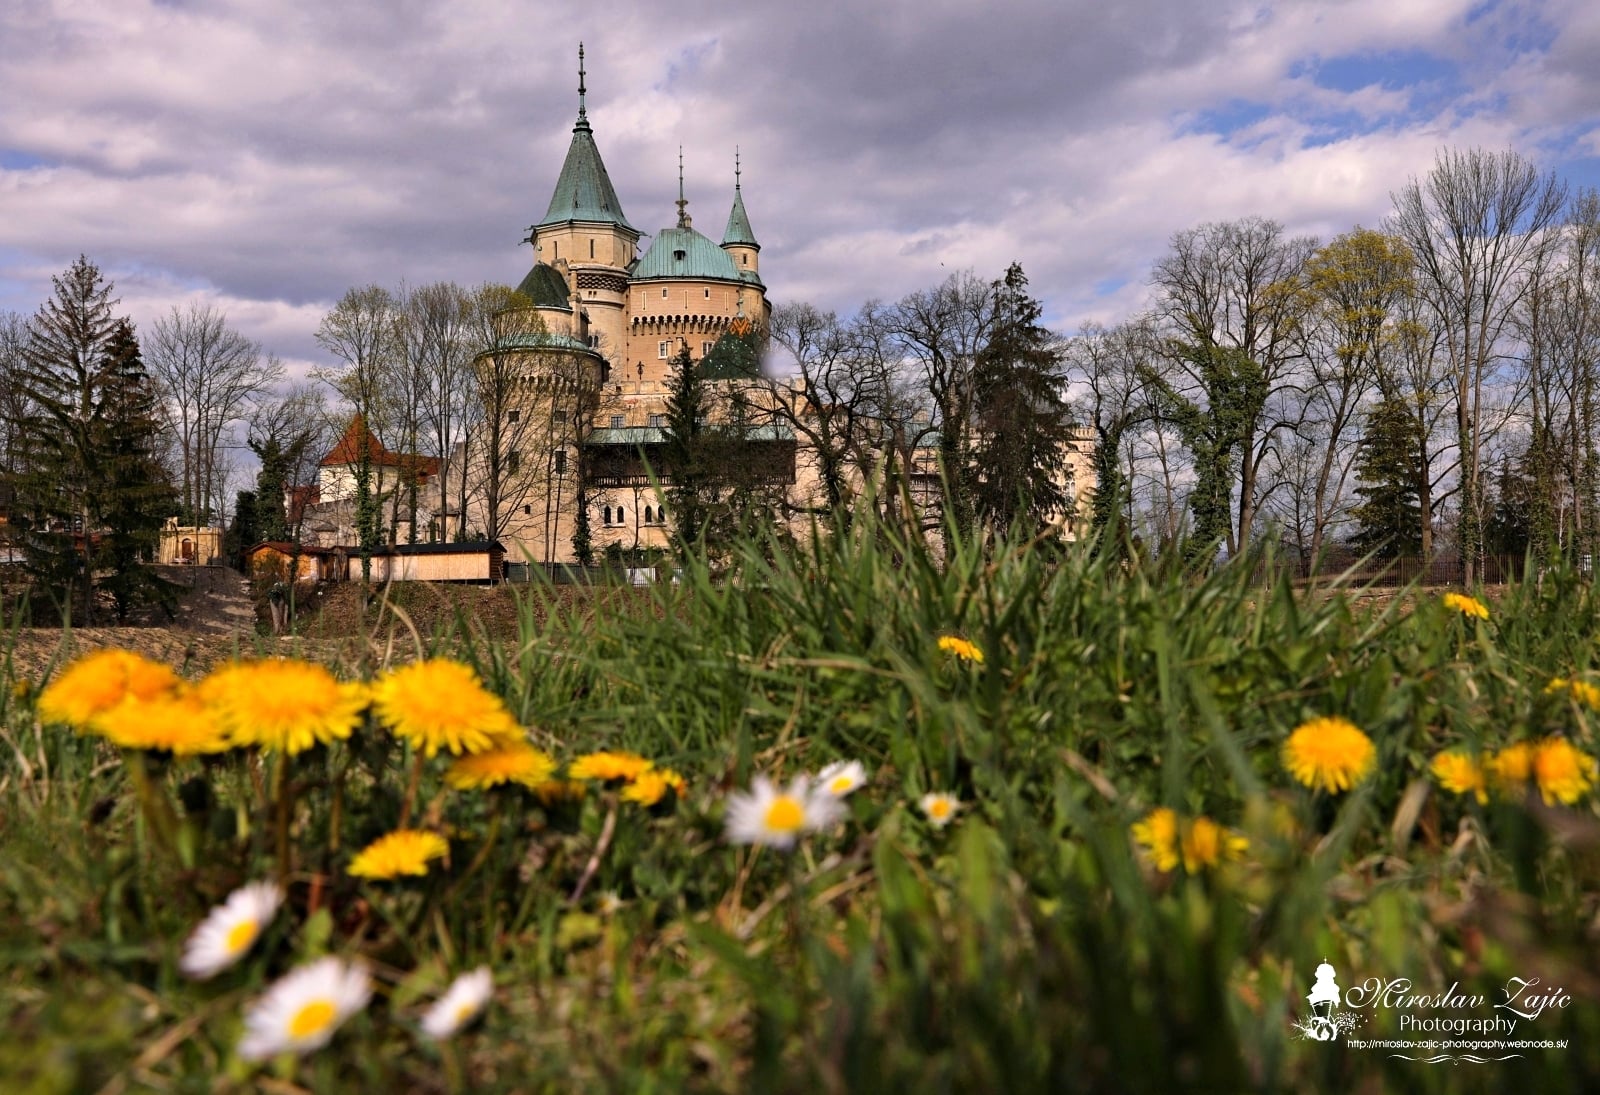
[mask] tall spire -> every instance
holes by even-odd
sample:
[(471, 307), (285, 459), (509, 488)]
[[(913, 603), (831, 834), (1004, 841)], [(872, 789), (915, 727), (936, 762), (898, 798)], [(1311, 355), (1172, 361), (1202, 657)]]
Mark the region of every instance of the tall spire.
[(574, 127), (575, 131), (580, 130), (590, 130), (586, 115), (585, 97), (586, 93), (585, 82), (584, 55), (584, 47), (580, 40), (578, 55), (579, 59), (579, 105), (577, 121)]
[(679, 210), (677, 228), (688, 228), (692, 227), (692, 221), (686, 211), (687, 201), (684, 195), (684, 183), (683, 150), (680, 144), (679, 153), (679, 197), (676, 203)]
[(742, 198), (741, 182), (742, 168), (739, 150), (736, 145), (735, 168), (735, 195), (722, 242), (723, 247), (738, 245), (747, 246), (759, 251), (759, 245), (754, 236)]

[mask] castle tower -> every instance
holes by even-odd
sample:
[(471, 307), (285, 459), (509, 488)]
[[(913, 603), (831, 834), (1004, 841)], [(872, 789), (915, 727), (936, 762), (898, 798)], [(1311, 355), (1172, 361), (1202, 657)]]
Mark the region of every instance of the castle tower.
[[(620, 360), (628, 329), (624, 316), (629, 266), (634, 260), (640, 233), (628, 222), (598, 150), (586, 113), (584, 50), (579, 44), (579, 107), (571, 143), (543, 220), (531, 227), (528, 239), (535, 248), (538, 264), (550, 267), (565, 282), (573, 309), (571, 330), (558, 332), (594, 344), (597, 335), (599, 349), (610, 360)], [(542, 274), (536, 281), (548, 294), (556, 283)]]
[(734, 200), (720, 246), (729, 254), (742, 279), (761, 286), (759, 275), (759, 258), (760, 246), (755, 237), (742, 198), (740, 160), (736, 149), (735, 184)]

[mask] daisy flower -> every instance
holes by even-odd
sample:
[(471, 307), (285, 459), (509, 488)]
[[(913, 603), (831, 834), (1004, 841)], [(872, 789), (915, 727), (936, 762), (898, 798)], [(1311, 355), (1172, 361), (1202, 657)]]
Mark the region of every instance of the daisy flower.
[(448, 842), (437, 833), (421, 830), (402, 829), (390, 833), (371, 843), (354, 857), (347, 872), (354, 876), (378, 880), (391, 880), (401, 875), (420, 876), (427, 874), (429, 862), (445, 856), (448, 852)]
[(555, 761), (547, 754), (523, 741), (503, 745), (484, 752), (459, 757), (444, 774), (445, 781), (458, 790), (485, 789), (508, 783), (516, 783), (532, 789), (548, 781), (556, 767)]
[(226, 734), (191, 691), (174, 691), (146, 699), (130, 698), (96, 717), (93, 726), (107, 740), (121, 748), (165, 752), (180, 756), (223, 752), (231, 746)]
[(326, 667), (293, 659), (276, 659), (251, 662), (235, 662), (215, 670), (198, 685), (198, 693), (219, 724), (240, 745), (254, 745), (295, 756), (320, 744), (348, 738), (361, 721), (368, 701), (365, 685), (338, 681)]
[(1348, 790), (1367, 776), (1375, 766), (1376, 750), (1370, 738), (1348, 720), (1336, 716), (1311, 719), (1296, 729), (1284, 743), (1283, 763), (1293, 777), (1307, 787), (1325, 790), (1331, 793)]
[(984, 655), (981, 649), (974, 643), (953, 635), (944, 635), (938, 639), (937, 644), (939, 649), (960, 659), (982, 665), (984, 661)]
[(524, 738), (524, 733), (499, 697), (486, 690), (473, 670), (468, 665), (448, 659), (437, 658), (410, 664), (390, 672), (372, 685), (373, 706), (382, 724), (430, 758), (443, 749), (453, 754), (480, 753)]
[(571, 779), (609, 781), (617, 780), (632, 781), (654, 766), (652, 762), (635, 753), (623, 751), (599, 751), (580, 756), (569, 765), (568, 774)]
[(918, 805), (927, 819), (935, 828), (943, 828), (951, 822), (962, 805), (955, 796), (941, 792), (931, 792), (922, 796)]
[(781, 849), (791, 848), (801, 834), (827, 828), (842, 817), (843, 807), (836, 798), (813, 791), (807, 776), (796, 776), (786, 789), (780, 789), (764, 776), (756, 776), (749, 792), (734, 792), (727, 800), (726, 837), (731, 843), (768, 845)]
[(276, 912), (283, 899), (283, 892), (278, 885), (268, 882), (249, 883), (234, 891), (223, 904), (213, 909), (187, 940), (179, 967), (186, 976), (197, 979), (209, 978), (238, 961), (253, 945)]
[(822, 791), (836, 798), (843, 798), (864, 785), (866, 781), (866, 772), (864, 766), (858, 760), (835, 762), (825, 767), (817, 777), (819, 786)]
[(370, 979), (365, 967), (349, 964), (336, 957), (326, 957), (287, 973), (248, 1008), (244, 1016), (245, 1032), (236, 1050), (240, 1058), (251, 1062), (268, 1059), (284, 1053), (300, 1054), (325, 1046), (342, 1023), (366, 1006), (371, 996)]
[(620, 798), (648, 807), (656, 806), (664, 797), (669, 788), (677, 797), (681, 798), (686, 790), (686, 782), (680, 774), (671, 769), (659, 769), (651, 768), (638, 776), (622, 790)]
[(1488, 608), (1483, 602), (1471, 596), (1457, 593), (1447, 593), (1443, 595), (1442, 602), (1447, 609), (1452, 609), (1467, 617), (1488, 620), (1490, 615)]
[(37, 710), (41, 722), (68, 724), (81, 731), (90, 730), (97, 717), (127, 699), (150, 700), (177, 690), (181, 681), (171, 667), (126, 650), (107, 648), (90, 653), (72, 663), (39, 694)]
[(421, 1022), (422, 1029), (431, 1039), (440, 1040), (450, 1037), (469, 1024), (484, 1010), (492, 994), (492, 976), (489, 966), (481, 966), (471, 972), (458, 976), (443, 995), (428, 1009)]

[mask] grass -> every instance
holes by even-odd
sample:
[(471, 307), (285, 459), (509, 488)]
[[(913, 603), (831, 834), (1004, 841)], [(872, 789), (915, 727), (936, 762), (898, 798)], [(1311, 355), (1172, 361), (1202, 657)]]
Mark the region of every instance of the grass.
[[(1480, 623), (1423, 596), (1377, 608), (1257, 583), (1243, 565), (1207, 576), (1129, 567), (1086, 548), (964, 546), (943, 562), (887, 533), (862, 531), (792, 554), (746, 550), (731, 580), (699, 566), (618, 612), (540, 586), (523, 593), (515, 641), (496, 638), (464, 616), (414, 628), (404, 610), (378, 623), (378, 651), (463, 658), (558, 760), (600, 748), (634, 750), (687, 776), (683, 798), (647, 810), (604, 788), (554, 806), (525, 791), (454, 792), (370, 720), (350, 740), (288, 758), (249, 751), (154, 763), (143, 799), (132, 780), (146, 760), (37, 719), (31, 691), (0, 691), (0, 1019), (0, 1074), (18, 1091), (290, 1089), (728, 1091), (972, 1091), (1587, 1090), (1600, 1078), (1600, 984), (1594, 971), (1600, 835), (1592, 791), (1570, 806), (1520, 792), (1477, 801), (1443, 792), (1427, 771), (1434, 754), (1559, 735), (1593, 755), (1595, 713), (1549, 679), (1594, 680), (1596, 596), (1571, 575), (1511, 589)], [(1405, 978), (1430, 995), (1456, 985), (1493, 1003), (1513, 976), (1563, 988), (1571, 1003), (1520, 1021), (1516, 1035), (1569, 1040), (1507, 1061), (1428, 1064), (1300, 1036), (1316, 966), (1329, 960), (1346, 989), (1370, 978)], [(374, 971), (378, 995), (324, 1050), (255, 1067), (235, 1058), (243, 1008), (288, 968), (327, 952), (362, 959)], [(841, 828), (807, 838), (793, 854), (729, 846), (722, 835), (726, 797), (762, 773), (787, 778), (841, 759), (860, 759), (870, 773)], [(176, 972), (184, 938), (238, 884), (282, 873), (289, 879), (287, 907), (240, 965), (199, 985)], [(1377, 768), (1349, 794), (1311, 793), (1283, 771), (1281, 745), (1294, 727), (1323, 714), (1349, 718), (1375, 742)], [(1158, 806), (1215, 820), (1249, 839), (1243, 858), (1211, 869), (1159, 871), (1130, 839), (1130, 827)], [(452, 855), (423, 879), (373, 883), (348, 876), (351, 855), (402, 818), (449, 835)], [(495, 970), (495, 1001), (479, 1025), (441, 1044), (420, 1035), (417, 1016), (453, 976), (481, 963)], [(948, 828), (931, 827), (915, 802), (936, 789), (964, 803)], [(939, 636), (963, 636), (985, 653), (980, 666), (939, 651)], [(1359, 1036), (1392, 1035), (1402, 1009), (1372, 1009)], [(289, 791), (286, 855), (276, 840), (275, 778)], [(384, 673), (381, 655), (336, 667), (352, 678)], [(152, 820), (157, 797), (176, 819), (167, 841)], [(1482, 1010), (1415, 1009), (1445, 1018), (1505, 1014)]]

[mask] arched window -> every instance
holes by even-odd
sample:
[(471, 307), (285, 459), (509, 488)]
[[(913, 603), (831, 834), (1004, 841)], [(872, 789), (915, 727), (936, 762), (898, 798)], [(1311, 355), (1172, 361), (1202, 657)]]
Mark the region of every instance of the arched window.
[(603, 523), (607, 526), (612, 524), (612, 508), (608, 505), (604, 507), (604, 519)]
[(617, 525), (626, 525), (626, 517), (624, 507), (618, 505), (617, 510)]
[(648, 525), (652, 523), (652, 509), (650, 505), (645, 505), (643, 512), (643, 522)]

